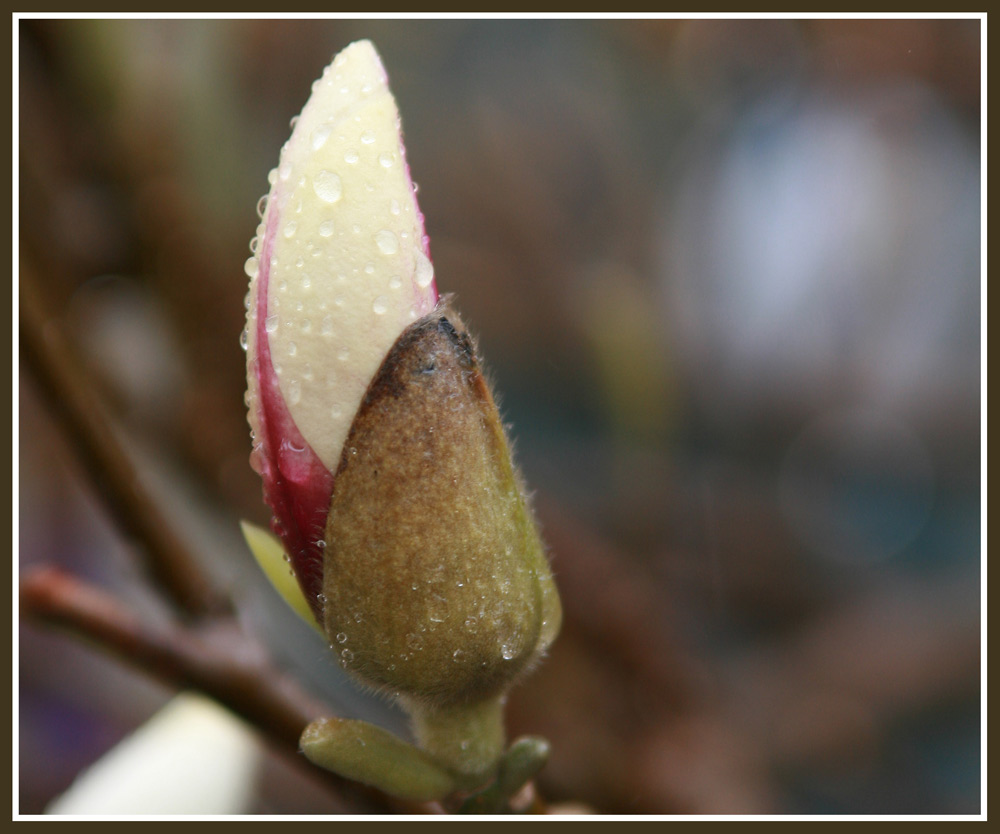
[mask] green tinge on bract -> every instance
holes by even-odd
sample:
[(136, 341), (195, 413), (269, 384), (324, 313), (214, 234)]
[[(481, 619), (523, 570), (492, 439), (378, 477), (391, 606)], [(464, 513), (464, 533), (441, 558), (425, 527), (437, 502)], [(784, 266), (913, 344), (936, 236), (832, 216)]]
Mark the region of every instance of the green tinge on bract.
[(370, 785), (399, 798), (416, 801), (440, 800), (455, 791), (456, 783), (452, 776), (423, 751), (397, 738), (387, 731), (362, 721), (325, 717), (306, 727), (300, 742), (303, 753), (313, 763), (347, 778)]
[(245, 521), (240, 521), (245, 540), (259, 565), (277, 592), (300, 617), (321, 634), (325, 633), (316, 621), (296, 579), (291, 572), (280, 541), (265, 529)]

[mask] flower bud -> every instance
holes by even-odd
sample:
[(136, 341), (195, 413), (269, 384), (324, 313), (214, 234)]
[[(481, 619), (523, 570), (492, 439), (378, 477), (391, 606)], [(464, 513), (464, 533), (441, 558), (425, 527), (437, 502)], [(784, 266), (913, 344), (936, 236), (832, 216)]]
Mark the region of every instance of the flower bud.
[[(398, 116), (381, 63), (370, 42), (358, 42), (341, 52), (318, 80), (276, 167), (247, 270), (251, 279), (246, 333), (249, 419), (254, 440), (252, 463), (262, 478), (273, 521), (307, 605), (346, 670), (366, 684), (395, 694), (413, 713), (419, 739), (454, 772), (482, 773), (484, 760), (495, 762), (504, 742), (498, 709), (508, 688), (547, 648), (559, 628), (560, 606), (543, 547), (471, 337), (447, 298), (438, 301), (423, 223), (405, 161)], [(336, 724), (307, 738), (318, 746)], [(324, 756), (342, 758), (342, 748), (330, 743)]]

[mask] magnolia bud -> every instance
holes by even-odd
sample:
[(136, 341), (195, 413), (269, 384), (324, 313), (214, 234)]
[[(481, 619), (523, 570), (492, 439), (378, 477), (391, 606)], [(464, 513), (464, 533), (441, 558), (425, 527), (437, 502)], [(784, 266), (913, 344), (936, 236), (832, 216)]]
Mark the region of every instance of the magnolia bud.
[[(347, 671), (363, 683), (395, 694), (412, 712), (419, 741), (452, 772), (480, 773), (494, 764), (503, 744), (498, 708), (512, 682), (543, 653), (559, 629), (560, 607), (547, 560), (472, 340), (448, 301), (438, 302), (426, 236), (405, 161), (398, 116), (381, 63), (370, 42), (358, 42), (341, 52), (318, 80), (276, 167), (247, 270), (251, 279), (246, 333), (249, 419), (254, 440), (253, 465), (261, 475), (277, 533), (309, 610)], [(329, 723), (308, 737), (314, 745), (339, 724)]]

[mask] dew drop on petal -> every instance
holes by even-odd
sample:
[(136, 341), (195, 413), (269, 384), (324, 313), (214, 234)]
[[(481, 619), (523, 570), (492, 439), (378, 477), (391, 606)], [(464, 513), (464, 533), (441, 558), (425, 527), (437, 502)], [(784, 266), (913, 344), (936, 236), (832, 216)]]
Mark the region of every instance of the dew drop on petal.
[(401, 278), (397, 275), (393, 275), (389, 281), (389, 289), (399, 289), (402, 284)]
[(289, 221), (284, 228), (283, 233), (286, 238), (290, 238), (294, 236), (296, 232), (297, 228), (297, 223), (294, 221)]
[(371, 131), (366, 131), (361, 134), (360, 140), (364, 144), (369, 145), (374, 143), (376, 139), (375, 134)]
[(257, 277), (259, 270), (259, 263), (256, 257), (249, 257), (244, 264), (244, 272), (252, 279)]
[(311, 145), (313, 150), (317, 151), (323, 147), (332, 131), (332, 125), (323, 125), (315, 130), (311, 137)]
[(256, 207), (257, 216), (262, 219), (266, 211), (268, 203), (269, 195), (265, 194), (259, 200)]
[(327, 220), (321, 223), (318, 230), (321, 237), (328, 237), (332, 236), (333, 232), (333, 221)]
[(390, 212), (394, 215), (399, 215), (401, 210), (399, 202), (393, 198), (390, 205)]
[(278, 169), (278, 174), (279, 178), (283, 181), (287, 181), (291, 174), (292, 168), (291, 163), (286, 161), (281, 164)]
[(273, 186), (277, 179), (278, 173), (278, 168), (274, 168), (269, 171), (267, 177), (268, 183)]
[(321, 325), (321, 334), (324, 336), (332, 336), (334, 333), (334, 327), (332, 318), (330, 315), (326, 315), (322, 320)]
[(248, 332), (247, 328), (244, 328), (240, 335), (239, 343), (242, 349), (245, 351), (248, 349)]
[(289, 356), (295, 356), (297, 352), (297, 347), (296, 342), (292, 341), (288, 343), (287, 352)]
[(416, 253), (416, 275), (415, 277), (418, 287), (425, 288), (429, 286), (434, 278), (434, 271), (433, 266), (425, 254), (418, 249)]
[(347, 633), (341, 632), (336, 635), (336, 639), (338, 643), (342, 644), (346, 642), (348, 638)]
[(388, 302), (384, 296), (379, 296), (374, 300), (372, 309), (376, 315), (381, 315), (388, 311)]
[(378, 158), (381, 165), (385, 168), (391, 168), (394, 162), (392, 155), (388, 153), (381, 153)]
[(394, 255), (398, 250), (398, 241), (395, 234), (391, 231), (383, 229), (376, 233), (375, 240), (380, 252), (385, 255)]
[(342, 183), (339, 175), (331, 171), (325, 169), (320, 171), (313, 181), (313, 188), (318, 197), (325, 202), (334, 203), (340, 200), (342, 196)]
[(345, 153), (344, 160), (349, 164), (355, 164), (359, 161), (359, 156), (357, 152), (352, 150)]
[(289, 405), (296, 405), (301, 399), (301, 384), (296, 380), (294, 380), (289, 383), (288, 392), (288, 401)]
[(278, 328), (278, 318), (277, 314), (270, 314), (265, 321), (265, 331), (270, 334), (272, 334), (276, 332)]

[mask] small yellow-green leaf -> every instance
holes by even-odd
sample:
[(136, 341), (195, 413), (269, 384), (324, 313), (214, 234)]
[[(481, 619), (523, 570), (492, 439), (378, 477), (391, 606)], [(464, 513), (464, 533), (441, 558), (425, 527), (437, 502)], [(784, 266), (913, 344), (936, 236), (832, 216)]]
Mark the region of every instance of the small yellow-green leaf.
[(456, 789), (454, 778), (425, 752), (405, 742), (383, 729), (363, 721), (334, 718), (324, 718), (310, 724), (302, 734), (300, 745), (307, 758), (315, 764), (342, 776), (375, 787), (398, 798), (419, 801), (440, 800)]
[(245, 521), (240, 521), (241, 527), (245, 539), (257, 562), (277, 592), (298, 615), (322, 635), (324, 631), (316, 621), (297, 581), (291, 572), (280, 541), (265, 529)]

